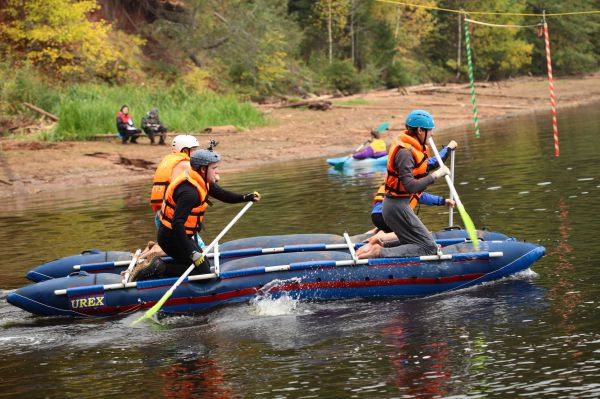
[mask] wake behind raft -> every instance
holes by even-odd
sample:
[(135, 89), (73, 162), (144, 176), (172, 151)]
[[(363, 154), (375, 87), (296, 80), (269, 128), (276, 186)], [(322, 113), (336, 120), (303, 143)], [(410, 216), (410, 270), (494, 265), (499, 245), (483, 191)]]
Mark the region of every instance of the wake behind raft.
[[(335, 300), (339, 299), (388, 297), (401, 298), (431, 295), (461, 289), (508, 276), (528, 268), (545, 254), (545, 249), (539, 245), (509, 240), (499, 241), (481, 241), (479, 251), (475, 251), (472, 243), (468, 242), (446, 246), (439, 255), (403, 258), (356, 259), (351, 251), (320, 251), (276, 253), (234, 259), (220, 265), (219, 258), (214, 258), (215, 273), (187, 277), (160, 310), (164, 313), (173, 314), (203, 311), (218, 306), (249, 301), (257, 295), (266, 294), (275, 299), (284, 294), (299, 300)], [(49, 316), (102, 316), (122, 314), (152, 307), (175, 282), (174, 278), (123, 283), (119, 275), (110, 273), (91, 274), (80, 272), (66, 277), (52, 279), (18, 289), (7, 296), (8, 302), (36, 315)]]

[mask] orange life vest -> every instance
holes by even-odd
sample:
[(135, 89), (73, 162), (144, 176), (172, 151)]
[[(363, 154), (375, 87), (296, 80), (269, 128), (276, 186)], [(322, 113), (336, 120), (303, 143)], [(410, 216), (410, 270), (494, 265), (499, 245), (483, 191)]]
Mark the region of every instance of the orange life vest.
[(373, 205), (377, 204), (378, 202), (382, 202), (384, 198), (386, 192), (385, 187), (385, 183), (384, 183), (379, 186), (378, 190), (373, 199)]
[(396, 168), (395, 163), (395, 158), (398, 151), (403, 148), (411, 152), (415, 163), (415, 166), (412, 172), (414, 178), (418, 179), (428, 175), (427, 166), (427, 161), (429, 157), (429, 149), (425, 145), (424, 151), (418, 140), (405, 132), (400, 135), (400, 140), (399, 144), (393, 146), (388, 156), (387, 173), (386, 177), (385, 190), (386, 195), (397, 197), (410, 197), (410, 205), (414, 210), (417, 205), (422, 192), (414, 193), (408, 193), (399, 178), (399, 172)]
[(198, 191), (200, 199), (200, 205), (192, 209), (184, 224), (186, 234), (191, 236), (201, 230), (205, 211), (208, 206), (207, 201), (209, 186), (199, 174), (193, 170), (189, 170), (176, 177), (171, 183), (166, 191), (165, 197), (159, 214), (159, 218), (162, 224), (167, 228), (172, 229), (172, 222), (176, 205), (173, 196), (175, 190), (179, 185), (185, 181), (190, 182)]
[(150, 204), (155, 212), (161, 209), (161, 206), (168, 186), (171, 180), (172, 171), (176, 165), (185, 160), (189, 161), (190, 157), (184, 153), (178, 153), (174, 154), (169, 154), (162, 159), (154, 175), (152, 189), (151, 188)]

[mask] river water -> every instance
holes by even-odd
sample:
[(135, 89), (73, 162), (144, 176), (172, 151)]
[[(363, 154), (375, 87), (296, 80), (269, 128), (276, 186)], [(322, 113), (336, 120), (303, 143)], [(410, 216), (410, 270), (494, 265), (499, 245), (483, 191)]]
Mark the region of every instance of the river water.
[[(484, 227), (546, 246), (547, 256), (535, 264), (531, 273), (442, 296), (407, 300), (359, 300), (317, 303), (299, 303), (285, 298), (222, 308), (203, 315), (165, 318), (162, 326), (147, 324), (133, 330), (128, 324), (136, 317), (76, 320), (34, 317), (6, 303), (6, 293), (27, 283), (24, 273), (43, 262), (93, 248), (108, 250), (134, 250), (153, 237), (154, 225), (147, 204), (148, 184), (99, 188), (8, 200), (0, 212), (0, 397), (95, 397), (314, 398), (392, 398), (477, 397), (587, 398), (600, 397), (600, 323), (599, 246), (594, 240), (600, 236), (600, 166), (600, 115), (597, 105), (559, 111), (561, 157), (555, 158), (549, 112), (482, 125), (482, 138), (475, 139), (471, 128), (458, 129), (446, 135), (459, 141), (456, 163), (456, 187), (466, 208), (478, 228)], [(327, 169), (323, 157), (307, 161), (291, 162), (236, 174), (222, 174), (222, 186), (238, 192), (261, 190), (264, 200), (252, 207), (225, 238), (232, 239), (255, 235), (317, 232), (358, 234), (370, 228), (370, 200), (384, 173), (380, 172), (345, 175)], [(206, 240), (213, 238), (241, 206), (220, 204), (208, 210)], [(449, 224), (447, 210), (440, 207), (422, 207), (419, 214), (430, 229), (436, 231)], [(444, 196), (448, 190), (438, 183), (430, 191)]]

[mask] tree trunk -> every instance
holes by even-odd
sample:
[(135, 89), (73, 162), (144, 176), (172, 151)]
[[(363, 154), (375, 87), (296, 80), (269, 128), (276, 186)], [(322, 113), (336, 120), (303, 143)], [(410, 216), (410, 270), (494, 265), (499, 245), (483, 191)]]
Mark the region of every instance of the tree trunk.
[(461, 53), (462, 41), (461, 20), (461, 14), (458, 14), (458, 40), (457, 61), (457, 67), (456, 80), (460, 79), (461, 73), (460, 69), (461, 65)]
[(397, 6), (396, 9), (396, 22), (395, 27), (394, 38), (396, 41), (397, 43), (399, 33), (400, 25), (400, 6)]
[(332, 27), (332, 1), (334, 0), (329, 0), (328, 3), (328, 32), (329, 54), (329, 62), (331, 65), (333, 58), (333, 48)]
[(355, 65), (355, 43), (354, 26), (354, 22), (355, 4), (354, 0), (352, 0), (351, 4), (350, 23), (351, 46), (351, 56), (352, 64)]

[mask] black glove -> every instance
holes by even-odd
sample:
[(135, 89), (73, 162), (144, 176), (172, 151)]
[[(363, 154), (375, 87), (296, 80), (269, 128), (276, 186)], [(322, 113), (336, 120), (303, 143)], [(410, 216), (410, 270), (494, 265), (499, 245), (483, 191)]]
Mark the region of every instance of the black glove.
[(243, 196), (244, 201), (249, 202), (249, 201), (256, 202), (260, 201), (261, 197), (260, 193), (256, 191), (252, 193), (248, 193)]

